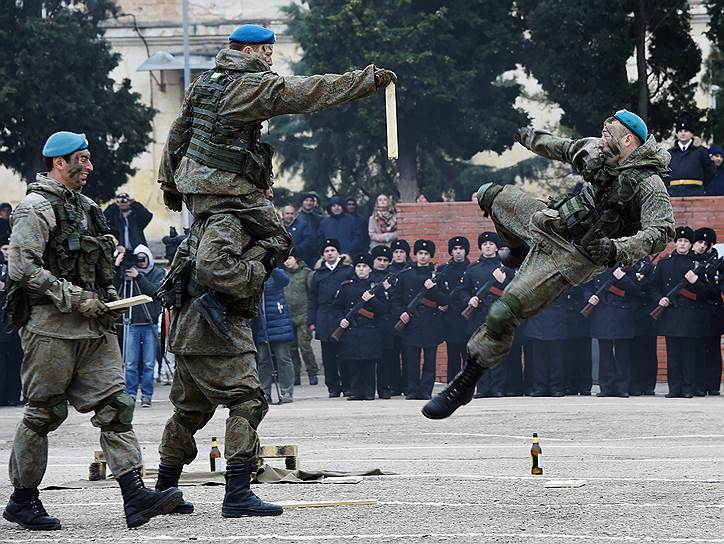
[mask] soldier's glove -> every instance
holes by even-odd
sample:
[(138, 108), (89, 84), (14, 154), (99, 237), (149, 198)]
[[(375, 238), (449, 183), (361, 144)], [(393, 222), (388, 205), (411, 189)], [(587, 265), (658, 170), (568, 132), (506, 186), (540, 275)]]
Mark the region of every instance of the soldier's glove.
[(77, 310), (80, 314), (87, 318), (96, 319), (108, 312), (107, 306), (93, 292), (84, 290), (81, 294)]
[(584, 247), (596, 264), (604, 265), (611, 265), (615, 262), (616, 252), (615, 246), (613, 242), (610, 238), (604, 237), (605, 238), (600, 238), (591, 241)]
[(270, 274), (273, 269), (277, 267), (276, 256), (276, 252), (270, 249), (268, 249), (260, 260), (266, 271), (267, 275)]
[(182, 211), (183, 198), (181, 194), (173, 188), (167, 185), (162, 185), (163, 195), (165, 205), (171, 210), (179, 212)]
[(531, 147), (534, 130), (530, 127), (521, 127), (515, 131), (514, 136), (514, 140), (522, 145), (527, 148)]
[(397, 83), (397, 77), (395, 73), (390, 70), (384, 69), (380, 69), (376, 68), (374, 74), (374, 78), (375, 84), (377, 88), (385, 87), (391, 83)]

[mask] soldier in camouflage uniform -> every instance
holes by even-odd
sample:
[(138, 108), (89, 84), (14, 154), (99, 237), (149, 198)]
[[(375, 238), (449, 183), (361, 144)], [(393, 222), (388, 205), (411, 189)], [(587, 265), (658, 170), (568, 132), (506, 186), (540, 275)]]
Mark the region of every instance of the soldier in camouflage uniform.
[[(171, 127), (159, 175), (166, 204), (173, 210), (180, 210), (183, 199), (195, 217), (189, 237), (180, 247), (163, 288), (166, 306), (176, 306), (170, 332), (170, 351), (176, 355), (177, 367), (170, 397), (176, 411), (167, 424), (160, 448), (159, 489), (176, 485), (183, 465), (191, 462), (197, 453), (193, 435), (209, 421), (218, 405), (225, 405), (230, 409), (226, 432), (227, 486), (222, 515), (226, 517), (282, 514), (281, 507), (262, 502), (249, 490), (250, 475), (256, 468), (258, 444), (256, 429), (268, 409), (255, 369), (255, 347), (247, 320), (255, 314), (266, 274), (286, 260), (292, 243), (270, 200), (272, 147), (260, 141), (262, 122), (278, 115), (316, 111), (370, 95), (396, 78), (392, 72), (372, 66), (340, 75), (331, 74), (305, 77), (283, 77), (271, 71), (274, 33), (257, 25), (241, 25), (229, 36), (230, 46), (217, 54), (215, 67), (201, 75), (188, 91), (181, 115)], [(186, 502), (179, 511), (192, 512), (194, 507)], [(224, 339), (214, 343), (212, 332)]]
[(535, 314), (548, 305), (567, 289), (584, 282), (615, 263), (631, 264), (646, 255), (661, 251), (674, 235), (673, 211), (661, 175), (666, 172), (670, 157), (667, 151), (658, 145), (641, 118), (624, 109), (604, 122), (601, 138), (568, 139), (556, 137), (546, 132), (525, 128), (518, 131), (515, 139), (529, 149), (545, 157), (570, 163), (576, 167), (589, 184), (579, 193), (546, 203), (536, 199), (515, 186), (500, 186), (487, 182), (478, 190), (478, 202), (485, 213), (490, 215), (512, 255), (523, 259), (519, 272), (490, 309), (485, 323), (468, 342), (468, 364), (448, 387), (423, 407), (423, 415), (433, 419), (445, 418), (472, 399), (475, 384), (485, 370), (497, 364), (511, 349), (514, 329), (522, 320)]
[(22, 386), (27, 405), (13, 442), (9, 466), (10, 479), (15, 489), (3, 514), (6, 519), (32, 530), (53, 530), (61, 528), (59, 520), (48, 515), (39, 499), (38, 488), (47, 467), (48, 434), (58, 428), (68, 415), (68, 402), (81, 413), (96, 412), (90, 422), (101, 430), (100, 442), (109, 466), (122, 490), (128, 527), (145, 524), (152, 516), (168, 513), (182, 501), (181, 492), (173, 487), (161, 493), (146, 489), (141, 478), (141, 451), (131, 424), (135, 401), (124, 391), (124, 375), (118, 345), (110, 333), (118, 313), (110, 311), (104, 302), (118, 299), (112, 284), (114, 242), (100, 208), (80, 192), (93, 168), (84, 134), (61, 132), (50, 136), (43, 150), (48, 172), (37, 175), (36, 182), (29, 184), (28, 193), (16, 209), (10, 246), (8, 312), (13, 323), (21, 328), (24, 357), (22, 364)]
[[(229, 47), (218, 52), (215, 67), (201, 75), (189, 89), (180, 115), (171, 127), (159, 173), (159, 179), (166, 204), (173, 210), (180, 210), (182, 198), (197, 219), (213, 214), (227, 214), (236, 218), (255, 246), (249, 257), (265, 261), (269, 269), (282, 264), (288, 256), (292, 241), (270, 200), (272, 181), (272, 147), (261, 141), (262, 122), (278, 115), (313, 112), (368, 96), (395, 79), (393, 72), (371, 66), (340, 75), (330, 74), (305, 77), (283, 77), (271, 71), (274, 33), (257, 25), (241, 25), (229, 37)], [(230, 336), (224, 322), (225, 309), (236, 296), (223, 284), (201, 282), (212, 292), (203, 294), (195, 306), (209, 322), (213, 331), (229, 341)], [(220, 248), (222, 259), (231, 257)]]

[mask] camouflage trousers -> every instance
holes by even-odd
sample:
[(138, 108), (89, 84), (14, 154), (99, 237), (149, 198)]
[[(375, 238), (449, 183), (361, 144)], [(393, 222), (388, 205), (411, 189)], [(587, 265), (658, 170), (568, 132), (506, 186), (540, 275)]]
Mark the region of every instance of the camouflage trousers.
[(507, 245), (515, 246), (524, 242), (530, 246), (530, 251), (511, 282), (505, 289), (502, 296), (490, 308), (485, 323), (472, 336), (467, 345), (468, 358), (474, 363), (488, 369), (500, 362), (511, 350), (514, 331), (521, 321), (534, 315), (550, 304), (567, 289), (584, 282), (602, 271), (602, 267), (592, 262), (570, 242), (556, 233), (551, 223), (558, 221), (558, 212), (549, 209), (545, 203), (514, 186), (505, 186), (493, 201), (489, 211), (497, 230)]
[[(23, 393), (29, 404), (25, 407), (23, 420), (18, 424), (9, 461), (9, 474), (12, 485), (17, 488), (37, 488), (43, 479), (48, 459), (48, 433), (58, 428), (67, 416), (67, 402), (81, 413), (96, 412), (90, 421), (98, 428), (113, 424), (119, 410), (107, 402), (116, 394), (124, 391), (123, 367), (116, 338), (109, 334), (99, 338), (81, 339), (60, 339), (37, 335), (21, 328), (21, 336), (24, 355), (21, 370)], [(101, 430), (100, 443), (111, 471), (118, 477), (142, 465), (141, 450), (133, 430), (119, 432)]]
[(301, 365), (303, 360), (308, 377), (317, 376), (319, 372), (318, 364), (311, 345), (312, 337), (305, 320), (294, 324), (295, 332), (295, 338), (291, 346), (291, 352), (295, 375), (296, 379), (301, 376)]
[(268, 411), (268, 404), (260, 387), (253, 351), (234, 356), (190, 355), (176, 354), (176, 368), (170, 395), (175, 411), (166, 424), (159, 448), (161, 463), (177, 466), (191, 463), (196, 457), (198, 452), (194, 436), (197, 431), (205, 426), (213, 416), (217, 407), (222, 404), (229, 408), (229, 415), (226, 421), (224, 454), (228, 464), (239, 464), (247, 462), (257, 463), (259, 444), (257, 428)]

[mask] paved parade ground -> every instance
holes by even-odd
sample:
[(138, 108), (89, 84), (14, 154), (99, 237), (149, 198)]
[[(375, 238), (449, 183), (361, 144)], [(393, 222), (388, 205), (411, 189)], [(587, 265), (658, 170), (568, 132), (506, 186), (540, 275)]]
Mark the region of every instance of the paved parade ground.
[[(121, 498), (118, 488), (46, 491), (40, 494), (50, 514), (60, 517), (64, 529), (59, 532), (26, 532), (0, 519), (0, 542), (84, 542), (106, 543), (191, 541), (228, 542), (724, 542), (724, 397), (669, 400), (659, 396), (624, 399), (585, 397), (480, 399), (446, 421), (428, 421), (418, 413), (424, 401), (389, 400), (359, 403), (327, 398), (323, 386), (295, 388), (295, 403), (271, 408), (260, 429), (263, 444), (298, 444), (303, 469), (354, 471), (378, 468), (389, 475), (366, 477), (359, 483), (256, 485), (252, 489), (265, 500), (288, 501), (374, 499), (377, 505), (288, 510), (281, 518), (222, 519), (219, 512), (224, 487), (183, 487), (184, 495), (197, 506), (194, 515), (157, 517), (138, 530), (125, 529)], [(87, 477), (92, 450), (97, 449), (98, 432), (84, 416), (71, 411), (70, 417), (50, 439), (50, 458), (44, 486)], [(159, 386), (152, 409), (137, 409), (135, 425), (148, 467), (158, 466), (157, 444), (172, 405), (166, 400), (169, 387)], [(210, 436), (218, 436), (223, 447), (224, 409), (198, 434), (200, 456), (189, 470), (207, 471)], [(22, 410), (4, 407), (0, 412), (0, 462), (6, 467), (14, 428)], [(541, 436), (545, 475), (531, 477), (529, 450), (533, 431)], [(578, 488), (545, 488), (546, 482), (554, 479), (583, 479), (586, 485)], [(11, 491), (3, 470), (0, 494), (3, 505)]]

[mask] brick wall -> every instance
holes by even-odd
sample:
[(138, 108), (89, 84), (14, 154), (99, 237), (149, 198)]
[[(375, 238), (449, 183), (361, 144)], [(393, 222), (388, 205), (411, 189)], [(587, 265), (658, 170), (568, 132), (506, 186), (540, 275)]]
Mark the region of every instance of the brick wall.
[[(400, 237), (409, 241), (412, 246), (414, 240), (422, 238), (433, 240), (437, 247), (435, 262), (440, 263), (447, 261), (447, 240), (456, 235), (465, 235), (471, 242), (472, 247), (470, 259), (475, 261), (479, 256), (479, 252), (475, 246), (478, 234), (486, 230), (495, 230), (489, 218), (484, 218), (476, 202), (470, 202), (414, 203), (402, 203), (397, 205), (398, 213), (398, 230)], [(672, 198), (676, 225), (688, 225), (694, 228), (708, 226), (717, 230), (720, 239), (724, 239), (724, 197), (694, 197), (690, 198)], [(659, 381), (666, 381), (666, 354), (663, 338), (659, 338)], [(444, 381), (446, 373), (446, 353), (444, 344), (439, 348), (437, 370), (438, 381)]]

